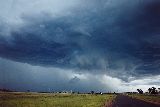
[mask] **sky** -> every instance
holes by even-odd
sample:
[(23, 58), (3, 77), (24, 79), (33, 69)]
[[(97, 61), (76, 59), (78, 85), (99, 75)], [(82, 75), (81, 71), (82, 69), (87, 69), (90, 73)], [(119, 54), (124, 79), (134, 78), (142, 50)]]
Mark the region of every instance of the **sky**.
[(160, 87), (160, 17), (160, 1), (156, 0), (133, 0), (135, 1), (127, 0), (1, 0), (0, 3), (0, 88), (5, 88), (18, 91), (24, 91), (28, 90), (35, 91), (68, 91), (70, 90), (84, 92), (89, 92), (92, 90), (99, 92), (99, 91), (106, 92), (114, 92), (135, 91), (139, 88), (146, 90), (153, 86)]

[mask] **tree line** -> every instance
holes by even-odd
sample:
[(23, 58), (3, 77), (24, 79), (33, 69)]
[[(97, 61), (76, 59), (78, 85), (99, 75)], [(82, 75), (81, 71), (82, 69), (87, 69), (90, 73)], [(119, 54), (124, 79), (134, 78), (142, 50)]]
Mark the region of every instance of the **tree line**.
[[(159, 94), (160, 92), (160, 88), (155, 89), (157, 88), (154, 87), (150, 87), (152, 88), (149, 88), (147, 93), (152, 94)], [(137, 89), (137, 90), (139, 94), (143, 94), (144, 93), (142, 89)]]

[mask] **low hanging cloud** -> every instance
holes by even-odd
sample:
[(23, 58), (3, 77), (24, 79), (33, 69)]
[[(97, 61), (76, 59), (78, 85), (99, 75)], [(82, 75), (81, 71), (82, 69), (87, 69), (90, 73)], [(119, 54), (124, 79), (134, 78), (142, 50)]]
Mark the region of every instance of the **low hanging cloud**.
[[(70, 91), (70, 90), (78, 92), (78, 91), (83, 92), (89, 92), (93, 90), (97, 92), (113, 92), (136, 91), (137, 88), (142, 88), (146, 90), (153, 85), (157, 87), (159, 86), (159, 80), (159, 76), (146, 77), (141, 79), (134, 80), (129, 82), (122, 81), (121, 79), (111, 77), (111, 76), (99, 74), (100, 75), (95, 75), (88, 73), (76, 73), (72, 70), (68, 70), (57, 68), (51, 67), (47, 68), (38, 66), (33, 66), (28, 64), (16, 62), (11, 61), (3, 59), (0, 59), (1, 65), (0, 72), (1, 76), (0, 81), (0, 88), (6, 88), (11, 89), (17, 91), (25, 91), (29, 90), (34, 91), (62, 91)], [(154, 78), (158, 78), (158, 79), (154, 80), (152, 79)]]
[[(27, 64), (16, 62), (11, 61), (3, 59), (0, 59), (1, 64), (2, 66), (0, 69), (0, 71), (2, 78), (0, 78), (1, 82), (0, 83), (0, 88), (8, 88), (13, 90), (24, 91), (28, 90), (35, 91), (67, 91), (74, 90), (72, 91), (90, 92), (91, 90), (100, 91), (110, 91), (114, 88), (109, 81), (106, 81), (107, 79), (104, 78), (103, 80), (105, 79), (105, 81), (102, 81), (102, 80), (99, 78), (104, 76), (102, 75), (94, 75), (86, 73), (84, 74), (75, 73), (74, 71), (70, 70), (66, 70), (52, 67), (48, 68), (38, 66), (34, 66)], [(104, 82), (107, 83), (108, 84), (104, 84)]]
[[(126, 0), (85, 0), (69, 0), (66, 4), (64, 0), (61, 1), (57, 0), (49, 1), (51, 0), (43, 1), (44, 0), (37, 1), (37, 0), (32, 3), (27, 0), (19, 1), (13, 0), (7, 0), (5, 1), (1, 1), (0, 6), (1, 7), (0, 14), (0, 57), (5, 59), (28, 64), (31, 66), (38, 66), (46, 68), (49, 67), (54, 68), (65, 69), (61, 72), (68, 73), (71, 69), (74, 73), (78, 73), (94, 75), (105, 75), (120, 79), (120, 81), (131, 82), (129, 81), (151, 76), (155, 76), (159, 75), (160, 61), (160, 28), (159, 30), (160, 22), (160, 2), (156, 0), (141, 0), (143, 1), (136, 0), (132, 1)], [(70, 83), (78, 82), (81, 80), (75, 75), (71, 80)]]

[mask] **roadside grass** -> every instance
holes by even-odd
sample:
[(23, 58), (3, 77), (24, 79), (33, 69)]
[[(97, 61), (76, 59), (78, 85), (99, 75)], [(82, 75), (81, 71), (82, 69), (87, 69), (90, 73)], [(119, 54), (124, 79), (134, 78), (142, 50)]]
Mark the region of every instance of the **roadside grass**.
[(160, 104), (160, 95), (153, 95), (141, 94), (143, 95), (139, 94), (130, 94), (129, 96), (134, 98), (139, 99), (144, 101), (153, 103), (158, 104)]
[(113, 95), (99, 95), (81, 94), (55, 94), (35, 93), (0, 93), (0, 107), (102, 107), (107, 103), (111, 103), (111, 101), (117, 96)]

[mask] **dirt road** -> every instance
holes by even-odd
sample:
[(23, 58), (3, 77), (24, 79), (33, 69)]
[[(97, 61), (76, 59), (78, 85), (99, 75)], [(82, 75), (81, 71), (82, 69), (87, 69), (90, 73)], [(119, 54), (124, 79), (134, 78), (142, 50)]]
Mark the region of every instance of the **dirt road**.
[(160, 105), (156, 105), (151, 103), (149, 103), (136, 99), (131, 98), (127, 96), (122, 95), (118, 95), (115, 101), (116, 102), (114, 102), (112, 107), (160, 107)]

